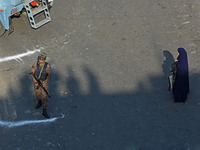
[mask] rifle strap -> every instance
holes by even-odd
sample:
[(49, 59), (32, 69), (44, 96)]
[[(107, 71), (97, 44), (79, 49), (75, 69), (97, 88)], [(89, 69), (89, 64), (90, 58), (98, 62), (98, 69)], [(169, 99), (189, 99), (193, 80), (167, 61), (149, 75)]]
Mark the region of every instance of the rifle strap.
[(42, 73), (45, 65), (47, 63), (45, 62), (42, 67), (40, 71), (40, 73), (38, 77), (36, 78), (39, 79), (40, 79)]

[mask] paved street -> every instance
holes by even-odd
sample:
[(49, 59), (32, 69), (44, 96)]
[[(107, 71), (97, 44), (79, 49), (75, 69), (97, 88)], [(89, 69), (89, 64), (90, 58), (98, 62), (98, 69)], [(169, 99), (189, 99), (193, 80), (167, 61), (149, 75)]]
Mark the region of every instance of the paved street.
[[(200, 93), (199, 89), (200, 81), (200, 52), (199, 48), (200, 42), (200, 1), (196, 0), (150, 0), (122, 0), (55, 0), (55, 4), (51, 11), (52, 21), (37, 30), (31, 29), (26, 15), (23, 13), (20, 18), (13, 18), (14, 32), (9, 35), (5, 34), (0, 40), (0, 138), (0, 150), (162, 150), (200, 150)], [(48, 121), (42, 115), (42, 108), (38, 110), (33, 109), (37, 102), (35, 97), (31, 80), (28, 74), (31, 67), (40, 52), (47, 52), (47, 61), (52, 65), (52, 79), (49, 86), (49, 93), (51, 97), (48, 101), (47, 111), (52, 118)], [(190, 94), (185, 104), (179, 103), (174, 103), (171, 93), (167, 91), (167, 78), (171, 64), (177, 56), (175, 51), (180, 47), (184, 47), (188, 53), (190, 80)]]

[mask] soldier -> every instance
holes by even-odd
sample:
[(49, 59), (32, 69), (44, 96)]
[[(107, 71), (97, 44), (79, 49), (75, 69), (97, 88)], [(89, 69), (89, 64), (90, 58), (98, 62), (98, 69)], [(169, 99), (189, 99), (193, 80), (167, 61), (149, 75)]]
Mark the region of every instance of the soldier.
[[(47, 57), (45, 53), (40, 53), (37, 60), (37, 63), (34, 63), (30, 71), (30, 74), (34, 75), (32, 77), (34, 84), (34, 89), (36, 97), (38, 101), (37, 106), (36, 104), (35, 109), (39, 109), (43, 104), (43, 113), (42, 113), (45, 118), (50, 118), (46, 111), (47, 107), (47, 100), (48, 84), (49, 80), (50, 82), (51, 76), (51, 67), (49, 63), (45, 62), (46, 58)], [(38, 79), (46, 90), (45, 92), (40, 85), (39, 87), (39, 85), (37, 81)]]

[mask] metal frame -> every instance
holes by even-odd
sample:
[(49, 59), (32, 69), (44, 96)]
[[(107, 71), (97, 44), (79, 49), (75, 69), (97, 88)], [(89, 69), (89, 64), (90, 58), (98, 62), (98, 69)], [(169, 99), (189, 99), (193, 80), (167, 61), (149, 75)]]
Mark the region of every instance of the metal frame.
[[(9, 24), (12, 23), (9, 18), (13, 15), (17, 13), (22, 11), (23, 8), (27, 6), (27, 4), (28, 4), (34, 0), (0, 0), (0, 21), (5, 30), (9, 30), (12, 25)], [(54, 4), (54, 0), (51, 3), (52, 6)], [(39, 1), (44, 1), (42, 0), (41, 0)], [(34, 28), (33, 25), (32, 27)]]

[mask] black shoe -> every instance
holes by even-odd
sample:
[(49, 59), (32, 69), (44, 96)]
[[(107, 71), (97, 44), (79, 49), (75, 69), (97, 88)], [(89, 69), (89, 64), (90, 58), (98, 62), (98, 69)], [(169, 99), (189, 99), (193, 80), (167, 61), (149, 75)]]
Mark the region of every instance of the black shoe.
[(43, 113), (42, 114), (45, 118), (49, 119), (51, 117), (47, 114), (46, 109), (43, 109)]
[(38, 102), (36, 106), (35, 105), (35, 109), (39, 109), (42, 105), (42, 104), (41, 100), (38, 100)]

